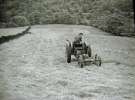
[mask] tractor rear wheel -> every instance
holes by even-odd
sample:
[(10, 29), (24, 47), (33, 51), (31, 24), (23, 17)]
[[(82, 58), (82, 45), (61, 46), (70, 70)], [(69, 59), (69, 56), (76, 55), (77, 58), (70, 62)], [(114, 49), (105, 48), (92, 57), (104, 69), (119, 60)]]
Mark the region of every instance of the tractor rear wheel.
[(66, 55), (67, 63), (70, 63), (71, 61), (71, 48), (72, 50), (71, 45), (72, 44), (68, 43), (66, 45)]
[(71, 55), (69, 53), (67, 56), (67, 63), (70, 63), (71, 61)]
[(88, 46), (87, 53), (90, 58), (92, 55), (92, 51), (90, 46)]

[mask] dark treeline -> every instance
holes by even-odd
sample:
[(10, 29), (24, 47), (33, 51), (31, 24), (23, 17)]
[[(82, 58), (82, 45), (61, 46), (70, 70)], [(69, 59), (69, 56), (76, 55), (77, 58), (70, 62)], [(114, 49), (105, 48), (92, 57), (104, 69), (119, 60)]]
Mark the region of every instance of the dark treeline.
[(121, 33), (134, 33), (134, 18), (133, 5), (133, 1), (131, 0), (1, 0), (0, 7), (1, 16), (0, 21), (0, 26), (3, 27), (10, 27), (23, 26), (31, 24), (31, 25), (40, 24), (65, 24), (90, 25), (101, 29), (107, 32), (110, 32), (115, 34), (118, 35)]

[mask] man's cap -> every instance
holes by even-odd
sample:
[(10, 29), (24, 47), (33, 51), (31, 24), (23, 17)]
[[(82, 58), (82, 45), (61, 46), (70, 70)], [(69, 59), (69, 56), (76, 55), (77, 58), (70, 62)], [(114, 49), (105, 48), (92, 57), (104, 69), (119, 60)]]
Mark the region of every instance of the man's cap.
[(83, 33), (79, 33), (79, 35), (83, 35)]

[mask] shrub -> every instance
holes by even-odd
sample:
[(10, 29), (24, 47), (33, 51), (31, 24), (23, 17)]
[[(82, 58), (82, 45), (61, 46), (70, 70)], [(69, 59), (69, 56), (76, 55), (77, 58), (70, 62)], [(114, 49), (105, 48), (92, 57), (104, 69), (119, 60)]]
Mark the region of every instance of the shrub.
[(12, 23), (17, 26), (24, 26), (29, 24), (29, 23), (27, 19), (25, 16), (14, 16), (11, 20), (10, 24), (11, 23)]
[(5, 28), (6, 27), (6, 23), (0, 22), (0, 28)]
[(120, 17), (111, 15), (106, 21), (107, 29), (107, 31), (112, 33), (116, 35), (120, 35), (118, 34), (121, 33), (122, 30), (121, 30), (120, 26), (123, 26), (124, 24), (122, 20), (124, 18)]
[(124, 12), (128, 12), (133, 11), (133, 0), (117, 0), (113, 1), (113, 6), (118, 9)]
[(17, 27), (20, 26), (16, 24), (12, 21), (8, 21), (10, 22), (6, 23), (6, 27)]
[(32, 25), (35, 24), (40, 24), (40, 21), (41, 13), (37, 11), (35, 11), (30, 14), (29, 15), (29, 20)]

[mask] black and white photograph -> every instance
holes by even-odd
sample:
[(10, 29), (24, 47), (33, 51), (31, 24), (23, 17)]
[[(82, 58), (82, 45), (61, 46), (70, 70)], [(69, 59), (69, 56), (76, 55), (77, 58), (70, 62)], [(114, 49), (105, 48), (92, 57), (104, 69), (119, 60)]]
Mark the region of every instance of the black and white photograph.
[(135, 100), (135, 25), (134, 4), (134, 0), (0, 0), (0, 100)]

